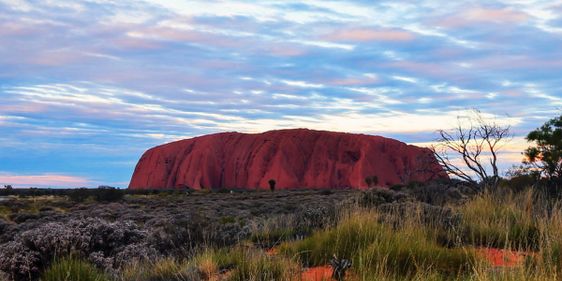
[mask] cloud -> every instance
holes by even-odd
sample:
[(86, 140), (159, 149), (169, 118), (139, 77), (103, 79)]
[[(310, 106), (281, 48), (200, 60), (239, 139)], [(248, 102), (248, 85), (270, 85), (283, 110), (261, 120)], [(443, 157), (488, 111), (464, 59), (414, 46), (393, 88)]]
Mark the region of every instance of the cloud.
[(1, 4), (8, 6), (9, 8), (17, 11), (28, 12), (32, 10), (33, 8), (33, 6), (25, 0), (1, 0), (0, 3)]
[(313, 83), (309, 83), (304, 81), (298, 81), (286, 80), (282, 80), (281, 82), (287, 85), (292, 86), (303, 88), (316, 88), (316, 89), (320, 88), (324, 88), (324, 85), (320, 84)]
[(514, 9), (504, 8), (499, 9), (497, 8), (473, 7), (474, 8), (464, 9), (458, 13), (437, 21), (437, 25), (448, 28), (459, 28), (477, 24), (501, 24), (505, 25), (526, 23), (531, 18), (528, 14)]
[(86, 186), (91, 184), (91, 180), (86, 178), (68, 175), (54, 174), (45, 174), (25, 175), (0, 172), (0, 185), (11, 185), (15, 187), (53, 187), (57, 188), (68, 187), (79, 187)]
[(371, 41), (392, 41), (396, 42), (411, 41), (415, 39), (414, 34), (406, 31), (400, 30), (359, 28), (352, 28), (350, 29), (346, 29), (338, 30), (324, 36), (323, 37), (324, 39), (334, 41), (366, 42)]
[(97, 182), (127, 182), (141, 153), (149, 147), (177, 139), (228, 130), (255, 132), (279, 128), (302, 127), (387, 135), (409, 142), (431, 141), (434, 130), (455, 123), (457, 115), (470, 105), (496, 116), (511, 113), (515, 133), (521, 136), (559, 112), (562, 62), (559, 13), (560, 5), (552, 2), (495, 0), (484, 2), (448, 1), (379, 1), (375, 3), (344, 1), (197, 2), (189, 1), (46, 1), (2, 0), (0, 7), (0, 130), (4, 137), (1, 143), (0, 170), (15, 174), (90, 175)]

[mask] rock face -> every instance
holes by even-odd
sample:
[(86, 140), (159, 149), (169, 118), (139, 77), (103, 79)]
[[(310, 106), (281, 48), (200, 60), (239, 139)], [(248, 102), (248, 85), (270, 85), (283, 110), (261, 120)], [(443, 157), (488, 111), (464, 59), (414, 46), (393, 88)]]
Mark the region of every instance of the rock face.
[(270, 131), (259, 134), (247, 134), (232, 132), (207, 135), (170, 143), (152, 148), (145, 152), (137, 164), (129, 186), (130, 189), (169, 188), (217, 189), (222, 188), (268, 189), (270, 179), (276, 180), (275, 189), (298, 188), (366, 188), (370, 185), (385, 186), (413, 181), (422, 182), (438, 178), (448, 178), (428, 149), (405, 144), (399, 141), (378, 136), (298, 129)]

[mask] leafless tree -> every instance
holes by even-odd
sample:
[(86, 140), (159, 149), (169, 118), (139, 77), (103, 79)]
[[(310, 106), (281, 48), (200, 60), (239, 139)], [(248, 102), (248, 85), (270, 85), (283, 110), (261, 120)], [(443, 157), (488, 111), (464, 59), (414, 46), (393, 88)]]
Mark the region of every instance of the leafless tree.
[(498, 151), (500, 151), (504, 143), (511, 138), (510, 130), (510, 126), (498, 124), (495, 120), (489, 120), (484, 118), (479, 110), (473, 110), (470, 116), (458, 117), (458, 122), (456, 128), (449, 130), (438, 130), (439, 137), (436, 144), (430, 147), (436, 158), (448, 174), (467, 181), (474, 184), (481, 183), (489, 187), (496, 187), (499, 179), (498, 165)]

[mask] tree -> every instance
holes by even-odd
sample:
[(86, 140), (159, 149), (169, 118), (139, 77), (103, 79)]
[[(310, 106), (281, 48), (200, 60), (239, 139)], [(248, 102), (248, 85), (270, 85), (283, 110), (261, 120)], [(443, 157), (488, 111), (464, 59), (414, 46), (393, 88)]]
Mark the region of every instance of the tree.
[[(498, 157), (498, 153), (501, 149), (504, 141), (510, 138), (510, 125), (502, 125), (493, 120), (489, 120), (484, 118), (480, 111), (474, 109), (471, 114), (463, 117), (459, 116), (456, 128), (449, 130), (438, 130), (439, 137), (431, 148), (438, 162), (448, 174), (459, 178), (475, 185), (481, 182), (484, 186), (491, 187), (496, 187), (499, 182)], [(451, 155), (453, 155), (459, 158), (455, 158)]]
[(274, 179), (270, 179), (268, 182), (270, 189), (273, 192), (275, 189), (276, 181)]
[(560, 182), (562, 179), (562, 115), (548, 121), (540, 127), (530, 132), (526, 138), (528, 142), (534, 142), (534, 145), (526, 149), (524, 153), (526, 157), (525, 163), (533, 170), (537, 171), (541, 177), (547, 178), (553, 182)]
[(9, 185), (4, 185), (4, 188), (9, 191), (13, 190), (13, 189), (12, 185), (11, 185), (7, 184)]
[(378, 184), (378, 177), (376, 176), (368, 176), (365, 178), (365, 182), (369, 188), (370, 187), (377, 186)]

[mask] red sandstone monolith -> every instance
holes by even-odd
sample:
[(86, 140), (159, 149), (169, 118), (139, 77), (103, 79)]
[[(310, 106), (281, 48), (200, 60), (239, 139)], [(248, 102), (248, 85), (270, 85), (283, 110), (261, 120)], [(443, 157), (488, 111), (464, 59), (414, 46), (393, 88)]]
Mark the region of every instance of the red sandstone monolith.
[(413, 181), (424, 182), (434, 179), (447, 177), (429, 149), (406, 144), (396, 140), (379, 136), (299, 129), (269, 131), (259, 134), (248, 134), (232, 132), (207, 135), (174, 142), (152, 148), (145, 152), (137, 164), (129, 186), (130, 189), (169, 188), (218, 189), (269, 189), (269, 180), (275, 180), (276, 189), (321, 188), (365, 188), (369, 186), (390, 186), (396, 184), (406, 184)]

